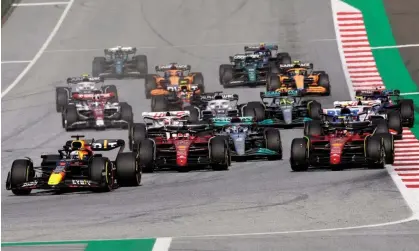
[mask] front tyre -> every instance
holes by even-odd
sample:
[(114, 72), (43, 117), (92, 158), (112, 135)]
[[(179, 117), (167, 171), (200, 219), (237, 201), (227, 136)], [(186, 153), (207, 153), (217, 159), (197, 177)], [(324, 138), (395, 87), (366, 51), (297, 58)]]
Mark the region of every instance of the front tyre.
[(296, 138), (292, 140), (291, 147), (291, 152), (290, 161), (291, 169), (296, 172), (307, 171), (309, 166), (308, 159), (308, 150), (309, 152), (308, 145), (308, 140), (305, 138)]
[(122, 186), (138, 186), (141, 184), (142, 172), (141, 168), (136, 157), (135, 153), (131, 152), (122, 152), (124, 153), (119, 153), (116, 159), (116, 171), (118, 184)]

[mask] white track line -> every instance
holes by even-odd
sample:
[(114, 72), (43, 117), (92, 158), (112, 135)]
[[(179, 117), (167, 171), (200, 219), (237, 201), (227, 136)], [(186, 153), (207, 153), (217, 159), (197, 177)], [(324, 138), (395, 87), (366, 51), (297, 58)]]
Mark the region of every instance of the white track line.
[(68, 2), (51, 2), (35, 3), (26, 3), (12, 4), (13, 7), (22, 7), (35, 6), (39, 6), (56, 5), (62, 5), (71, 4), (72, 1)]
[(30, 60), (25, 60), (23, 61), (3, 61), (0, 63), (5, 64), (14, 64), (25, 63), (29, 63), (32, 61)]
[(419, 47), (419, 44), (405, 44), (407, 45), (403, 45), (387, 46), (383, 46), (371, 47), (371, 49), (376, 50), (383, 49), (387, 49), (402, 48), (415, 47)]
[(67, 5), (56, 25), (40, 49), (35, 56), (30, 62), (27, 66), (19, 75), (13, 82), (12, 84), (7, 87), (5, 91), (2, 92), (1, 97), (2, 98), (16, 86), (29, 71), (32, 68), (42, 55), (58, 31), (60, 27), (68, 13), (71, 7), (74, 2), (74, 0), (70, 0)]
[(172, 238), (166, 237), (164, 238), (157, 238), (153, 247), (152, 251), (168, 251), (170, 247), (172, 240)]

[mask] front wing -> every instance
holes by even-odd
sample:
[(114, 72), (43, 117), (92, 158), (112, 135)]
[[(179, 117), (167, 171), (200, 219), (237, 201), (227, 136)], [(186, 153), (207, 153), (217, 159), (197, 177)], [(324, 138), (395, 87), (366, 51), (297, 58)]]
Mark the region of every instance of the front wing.
[(129, 122), (128, 122), (124, 120), (114, 120), (106, 119), (102, 121), (88, 120), (83, 120), (75, 122), (69, 125), (67, 125), (67, 129), (69, 130), (86, 129), (91, 129), (102, 130), (108, 128), (125, 128), (129, 126)]

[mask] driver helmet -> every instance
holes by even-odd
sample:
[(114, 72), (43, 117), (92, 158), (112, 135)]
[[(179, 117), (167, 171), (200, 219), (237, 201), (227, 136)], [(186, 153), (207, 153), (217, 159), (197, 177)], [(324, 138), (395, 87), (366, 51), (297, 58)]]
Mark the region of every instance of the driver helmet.
[(343, 115), (351, 115), (351, 111), (347, 106), (343, 106), (345, 107), (342, 107), (340, 112), (342, 116)]
[(263, 42), (259, 44), (259, 48), (261, 49), (265, 49), (265, 42), (264, 44)]

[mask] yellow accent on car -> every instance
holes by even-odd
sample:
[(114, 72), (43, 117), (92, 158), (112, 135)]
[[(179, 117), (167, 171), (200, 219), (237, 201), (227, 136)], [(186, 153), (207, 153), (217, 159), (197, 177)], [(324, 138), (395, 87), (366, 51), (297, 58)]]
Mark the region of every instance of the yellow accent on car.
[(48, 185), (58, 185), (62, 180), (63, 175), (60, 173), (52, 173), (50, 177), (49, 176)]

